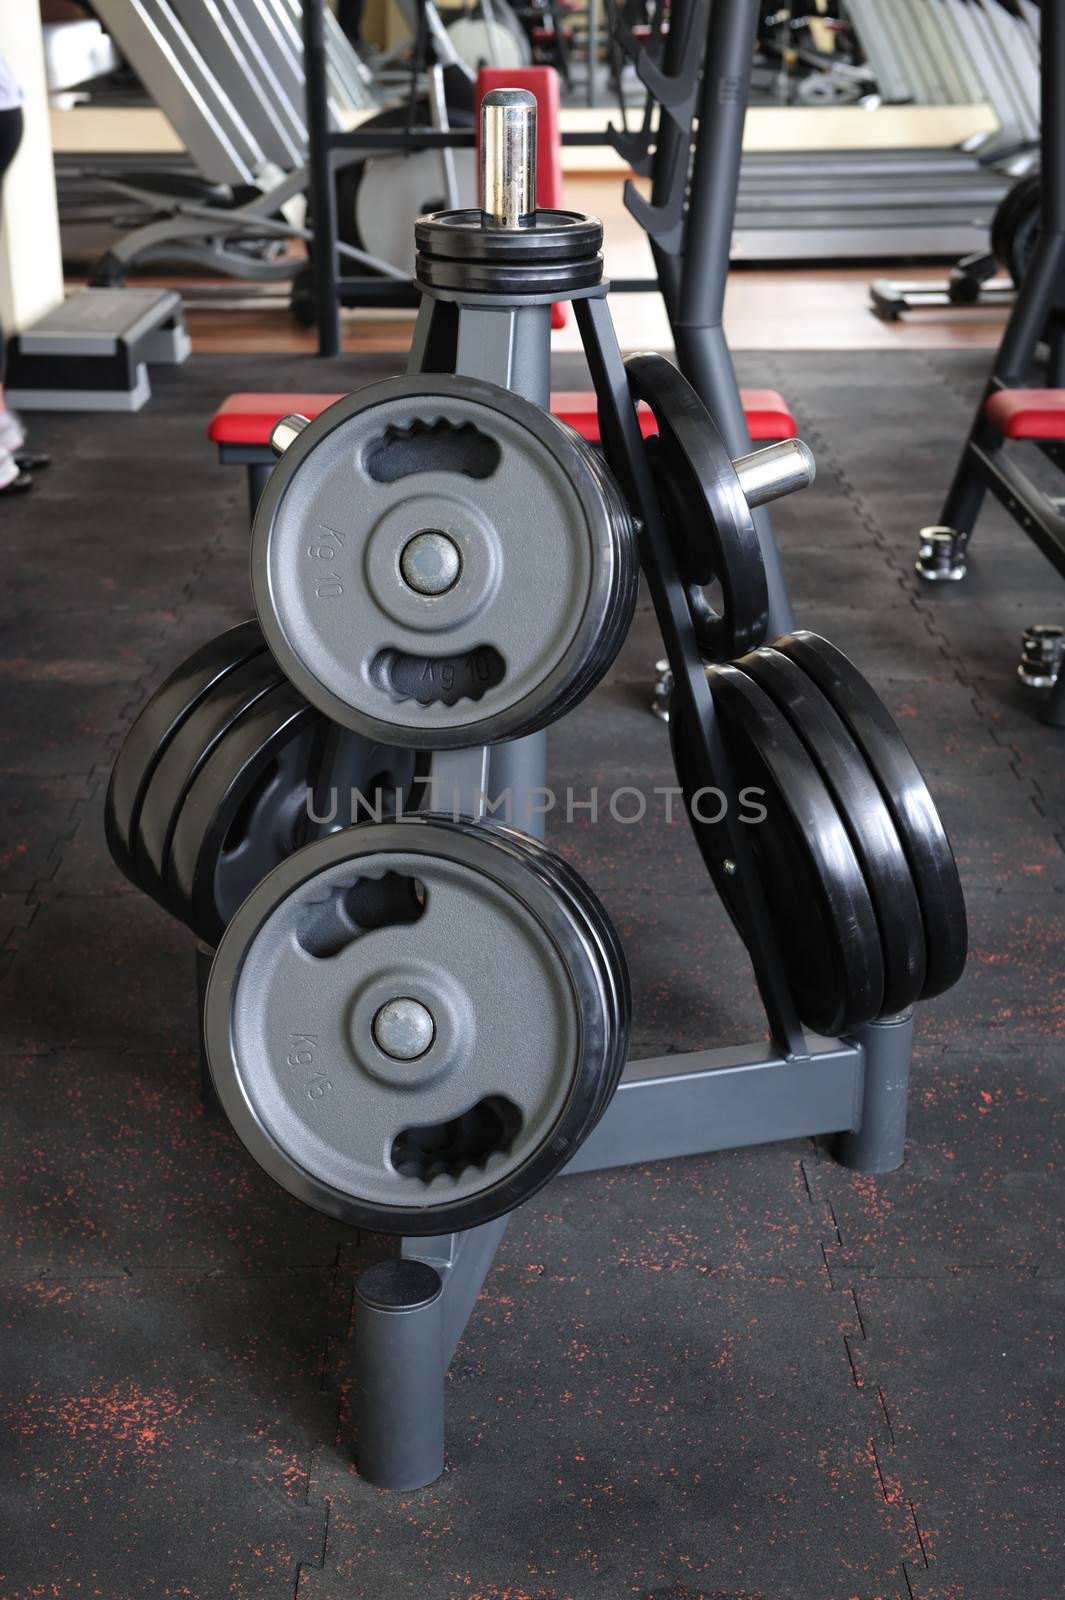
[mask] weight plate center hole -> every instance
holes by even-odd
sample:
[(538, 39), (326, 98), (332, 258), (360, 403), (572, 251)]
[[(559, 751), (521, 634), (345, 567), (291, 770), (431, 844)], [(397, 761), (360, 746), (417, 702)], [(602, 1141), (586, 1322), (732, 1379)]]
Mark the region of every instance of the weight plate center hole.
[(450, 536), (440, 529), (426, 528), (416, 532), (405, 544), (400, 556), (400, 569), (403, 580), (412, 591), (427, 598), (434, 598), (449, 592), (458, 582), (462, 569), (462, 558), (458, 546)]

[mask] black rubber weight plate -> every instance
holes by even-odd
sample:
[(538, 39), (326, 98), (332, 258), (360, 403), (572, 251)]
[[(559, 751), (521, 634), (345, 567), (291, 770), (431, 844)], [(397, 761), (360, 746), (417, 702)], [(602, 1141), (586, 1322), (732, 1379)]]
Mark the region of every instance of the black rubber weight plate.
[[(372, 806), (379, 790), (382, 816), (391, 814), (398, 791), (401, 807), (408, 805), (415, 782), (415, 752), (382, 747), (332, 725), (287, 682), (267, 693), (227, 730), (193, 779), (177, 818), (169, 848), (168, 900), (174, 910), (206, 942), (216, 944), (232, 916), (261, 879), (309, 838), (359, 820), (353, 788)], [(331, 767), (323, 776), (328, 794), (315, 796), (315, 821), (308, 816), (308, 795), (322, 775), (324, 763)]]
[(282, 683), (264, 695), (227, 729), (193, 778), (178, 812), (167, 856), (167, 898), (172, 909), (205, 942), (216, 945), (232, 915), (259, 881), (302, 842), (308, 784), (314, 781), (316, 760), (329, 724), (292, 686)]
[(164, 750), (145, 789), (134, 845), (134, 857), (137, 880), (144, 890), (169, 910), (166, 886), (170, 843), (179, 811), (192, 780), (222, 735), (257, 699), (284, 681), (280, 670), (268, 652), (249, 659), (218, 683), (187, 717)]
[(838, 648), (814, 633), (801, 631), (773, 640), (773, 647), (797, 663), (831, 702), (860, 748), (882, 792), (910, 866), (924, 924), (926, 951), (926, 974), (919, 998), (929, 998), (948, 990), (962, 975), (967, 952), (967, 924), (964, 898), (951, 847), (924, 779), (887, 709), (859, 671)]
[[(865, 878), (835, 804), (808, 751), (768, 695), (737, 668), (727, 666), (707, 669), (738, 796), (747, 788), (762, 789), (766, 819), (747, 825), (747, 837), (774, 924), (801, 1018), (810, 1027), (830, 1037), (879, 1016), (883, 1008), (884, 970), (878, 926)], [(737, 880), (719, 869), (714, 852), (705, 852), (720, 893), (733, 912)]]
[(925, 976), (925, 942), (923, 921), (910, 869), (893, 820), (862, 753), (831, 704), (802, 669), (789, 658), (766, 646), (733, 663), (769, 694), (809, 750), (835, 802), (863, 870), (878, 922), (885, 972), (884, 1011), (889, 1014), (904, 1011), (920, 996)]
[(181, 664), (152, 695), (127, 732), (111, 773), (104, 809), (105, 833), (112, 858), (126, 877), (139, 885), (134, 860), (134, 843), (140, 808), (149, 779), (164, 748), (198, 702), (217, 682), (248, 658), (266, 649), (259, 622), (252, 620), (236, 626), (208, 642)]
[(666, 528), (685, 582), (699, 588), (717, 579), (723, 594), (723, 614), (718, 618), (703, 601), (694, 617), (703, 653), (721, 661), (729, 660), (763, 642), (768, 616), (767, 580), (758, 536), (732, 462), (714, 424), (694, 389), (663, 355), (643, 352), (625, 359), (632, 394), (648, 404), (659, 427), (657, 439), (648, 440), (648, 453)]

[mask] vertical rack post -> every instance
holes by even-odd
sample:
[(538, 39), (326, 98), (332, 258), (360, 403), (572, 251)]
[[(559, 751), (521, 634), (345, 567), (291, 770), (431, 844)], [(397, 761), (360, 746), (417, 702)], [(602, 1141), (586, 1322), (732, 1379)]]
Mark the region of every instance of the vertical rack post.
[(861, 1173), (880, 1174), (898, 1170), (904, 1160), (908, 1091), (913, 1039), (913, 1014), (908, 1011), (897, 1016), (884, 1018), (855, 1030), (849, 1040), (862, 1050), (861, 1108), (857, 1129), (838, 1134), (833, 1144), (833, 1154), (840, 1164)]
[[(444, 1470), (444, 1388), (446, 1371), (506, 1227), (506, 1216), (465, 1231), (438, 1238), (405, 1237), (400, 1256), (368, 1267), (357, 1281), (355, 1340), (358, 1471), (368, 1481), (383, 1488), (416, 1489), (432, 1483)], [(501, 297), (499, 306), (458, 307), (454, 342), (455, 370), (511, 388), (546, 406), (549, 400), (549, 306), (524, 306)], [(519, 229), (535, 208), (535, 98), (524, 91), (498, 90), (485, 97), (481, 110), (481, 197), (484, 227)], [(513, 797), (513, 814), (506, 820), (542, 838), (545, 818), (533, 808), (532, 798), (545, 782), (546, 740), (540, 733), (494, 746), (435, 753), (431, 775), (455, 809), (477, 816), (487, 794), (494, 802), (507, 790)], [(448, 303), (424, 299), (411, 367), (434, 350), (432, 322)]]

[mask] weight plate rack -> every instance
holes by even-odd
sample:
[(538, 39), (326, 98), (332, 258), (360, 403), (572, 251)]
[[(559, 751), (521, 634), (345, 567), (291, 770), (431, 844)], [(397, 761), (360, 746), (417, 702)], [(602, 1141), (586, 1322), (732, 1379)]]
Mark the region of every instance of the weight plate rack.
[[(859, 1171), (882, 1174), (902, 1164), (914, 1001), (955, 981), (965, 957), (964, 910), (950, 849), (921, 778), (887, 713), (855, 668), (825, 640), (781, 627), (751, 510), (813, 478), (812, 457), (797, 440), (732, 461), (695, 393), (659, 355), (621, 356), (608, 309), (598, 223), (535, 208), (535, 99), (521, 90), (494, 90), (482, 103), (480, 215), (437, 213), (419, 223), (417, 268), (422, 297), (406, 375), (342, 400), (312, 423), (290, 416), (273, 433), (279, 461), (257, 511), (253, 548), (257, 622), (199, 652), (148, 702), (115, 766), (108, 821), (116, 859), (200, 934), (197, 973), (209, 1084), (253, 1157), (291, 1192), (333, 1216), (399, 1237), (398, 1251), (360, 1274), (355, 1321), (359, 1470), (372, 1484), (405, 1490), (431, 1483), (444, 1468), (444, 1376), (512, 1210), (552, 1176), (816, 1134), (833, 1135), (836, 1158)], [(547, 723), (591, 690), (621, 647), (635, 598), (638, 553), (673, 673), (670, 738), (700, 849), (751, 957), (772, 1041), (627, 1063), (629, 992), (622, 945), (590, 888), (542, 844)], [(601, 458), (549, 417), (551, 303), (571, 299), (599, 402)], [(734, 795), (751, 782), (763, 791), (761, 829), (744, 825), (731, 805), (713, 822), (697, 813), (702, 790)], [(368, 814), (337, 816), (326, 796), (354, 776), (369, 789)], [(501, 662), (485, 684), (460, 669), (489, 645)], [(645, 446), (635, 408), (647, 401), (660, 430)], [(314, 786), (313, 804), (297, 826), (293, 796)]]

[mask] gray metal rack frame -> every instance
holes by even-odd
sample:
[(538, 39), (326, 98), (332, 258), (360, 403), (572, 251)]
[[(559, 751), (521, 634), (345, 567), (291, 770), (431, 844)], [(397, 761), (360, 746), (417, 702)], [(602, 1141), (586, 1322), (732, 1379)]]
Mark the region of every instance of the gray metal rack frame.
[[(834, 1134), (837, 1160), (871, 1174), (896, 1169), (903, 1161), (908, 1078), (912, 1049), (912, 1015), (908, 1013), (865, 1026), (843, 1041), (799, 1035), (792, 1050), (751, 1044), (631, 1062), (601, 1122), (565, 1170), (573, 1174), (778, 1140)], [(444, 1398), (446, 1373), (505, 1230), (505, 1218), (457, 1235), (403, 1238), (398, 1256), (366, 1268), (356, 1283), (355, 1353), (357, 1406), (357, 1463), (360, 1474), (379, 1487), (408, 1490), (428, 1485), (444, 1470)], [(503, 305), (484, 296), (455, 297), (454, 371), (512, 388), (544, 406), (549, 401), (549, 304)], [(450, 794), (456, 810), (475, 816), (505, 789), (525, 795), (541, 790), (546, 778), (546, 742), (542, 735), (505, 745), (433, 757), (437, 793)], [(434, 348), (434, 301), (425, 295), (407, 370), (435, 370), (441, 350)], [(586, 296), (600, 341), (609, 322), (601, 287)]]
[[(603, 1119), (565, 1171), (576, 1173), (798, 1137), (833, 1135), (836, 1159), (865, 1173), (894, 1171), (903, 1161), (913, 1026), (910, 1012), (869, 1024), (843, 1040), (807, 1036), (798, 1023), (765, 907), (753, 914), (753, 962), (774, 1040), (631, 1062)], [(445, 1375), (506, 1228), (506, 1218), (455, 1235), (402, 1238), (398, 1254), (367, 1267), (356, 1280), (354, 1341), (358, 1471), (372, 1484), (401, 1491), (423, 1487), (439, 1477), (445, 1462)], [(502, 296), (423, 290), (407, 371), (452, 371), (511, 389), (547, 408), (550, 391), (550, 295), (509, 300)], [(667, 296), (679, 343), (734, 455), (750, 447), (720, 318), (728, 256), (729, 214), (735, 192), (715, 193), (705, 184), (695, 215), (701, 245)], [(507, 790), (521, 798), (542, 790), (546, 776), (546, 740), (542, 734), (507, 744), (433, 754), (435, 795), (450, 795), (454, 811), (477, 817)], [(304, 18), (317, 238), (316, 267), (321, 354), (338, 350), (334, 196), (327, 160), (313, 160), (333, 144), (312, 87), (321, 77), (321, 0), (305, 0)], [(703, 86), (704, 114), (726, 144), (738, 173), (747, 74), (735, 72), (754, 35), (750, 0), (714, 0), (719, 13), (716, 48), (708, 55)], [(610, 416), (619, 421), (625, 454), (640, 453), (635, 414), (605, 297), (606, 283), (571, 295), (603, 414), (604, 442)], [(770, 576), (770, 629), (789, 627), (792, 615), (768, 522), (759, 527)], [(519, 803), (514, 823), (536, 833), (544, 821)], [(715, 713), (706, 691), (705, 719), (712, 727)]]
[[(842, 1164), (867, 1174), (892, 1171), (902, 1163), (913, 1018), (907, 1015), (866, 1027), (850, 1041), (811, 1040), (811, 1055), (806, 1063), (762, 1052), (754, 1045), (632, 1062), (602, 1121), (564, 1175), (820, 1134), (835, 1134), (834, 1154)], [(440, 1476), (445, 1464), (445, 1376), (506, 1229), (506, 1217), (457, 1235), (403, 1239), (400, 1256), (367, 1268), (357, 1280), (355, 1338), (358, 1404), (357, 1465), (361, 1475), (381, 1488), (410, 1489), (426, 1486)]]

